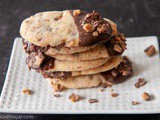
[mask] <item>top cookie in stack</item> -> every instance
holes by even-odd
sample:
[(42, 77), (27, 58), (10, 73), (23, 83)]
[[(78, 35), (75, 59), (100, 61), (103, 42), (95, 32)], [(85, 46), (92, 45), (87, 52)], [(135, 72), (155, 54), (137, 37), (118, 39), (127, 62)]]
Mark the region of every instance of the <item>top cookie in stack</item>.
[(121, 55), (126, 49), (126, 40), (124, 35), (117, 31), (117, 25), (112, 21), (108, 19), (102, 17), (96, 12), (88, 13), (83, 11), (77, 10), (67, 10), (63, 11), (58, 11), (44, 12), (38, 13), (30, 17), (23, 21), (21, 26), (20, 33), (23, 39), (23, 44), (25, 51), (28, 55), (26, 62), (29, 68), (35, 69), (38, 72), (42, 74), (45, 78), (49, 78), (53, 86), (55, 91), (60, 91), (65, 88), (80, 88), (93, 87), (98, 86), (107, 81), (114, 82), (118, 82), (123, 80), (132, 75), (132, 67), (130, 62), (127, 57), (122, 57)]

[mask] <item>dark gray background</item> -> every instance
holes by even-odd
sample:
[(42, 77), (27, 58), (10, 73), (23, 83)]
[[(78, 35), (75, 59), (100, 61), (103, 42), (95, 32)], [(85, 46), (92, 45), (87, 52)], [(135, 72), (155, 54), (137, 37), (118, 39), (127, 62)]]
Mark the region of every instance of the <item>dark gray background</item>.
[[(0, 0), (0, 90), (1, 92), (4, 81), (8, 65), (12, 47), (13, 43), (15, 37), (19, 36), (19, 28), (22, 21), (23, 20), (33, 14), (38, 12), (45, 11), (54, 10), (75, 9), (79, 8), (80, 9), (90, 11), (95, 10), (99, 12), (103, 16), (111, 19), (115, 21), (118, 25), (119, 30), (124, 33), (128, 37), (133, 36), (131, 37), (138, 36), (148, 36), (155, 35), (160, 37), (160, 0)], [(144, 119), (148, 120), (152, 119), (160, 119), (160, 115), (36, 115), (32, 116), (28, 116), (29, 118), (34, 119), (44, 119), (42, 118), (51, 119), (56, 119), (54, 120), (63, 119), (70, 119), (74, 120), (85, 119), (98, 120), (98, 119), (102, 120), (109, 119), (113, 120), (114, 119), (126, 120), (133, 119)], [(0, 119), (12, 119), (17, 117), (17, 120), (19, 115), (15, 115), (11, 114), (8, 117), (8, 114), (0, 114)], [(20, 116), (26, 119), (27, 119), (27, 116)]]

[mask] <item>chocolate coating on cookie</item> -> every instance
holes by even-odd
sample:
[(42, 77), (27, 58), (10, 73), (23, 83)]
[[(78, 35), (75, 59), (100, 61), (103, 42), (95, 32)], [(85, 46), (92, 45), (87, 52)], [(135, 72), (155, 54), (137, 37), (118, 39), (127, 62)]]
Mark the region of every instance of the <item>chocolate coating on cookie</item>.
[(105, 79), (105, 80), (110, 82), (113, 83), (117, 83), (122, 82), (128, 78), (129, 77), (133, 75), (133, 73), (132, 64), (128, 58), (129, 57), (124, 56), (123, 59), (123, 60), (118, 67), (108, 71), (101, 73), (101, 74)]
[(61, 78), (59, 79), (67, 78), (65, 77), (71, 76), (71, 72), (60, 72), (62, 71), (58, 72), (47, 72), (43, 71), (41, 72), (44, 78)]
[(79, 44), (81, 46), (88, 46), (103, 42), (108, 41), (111, 36), (112, 30), (110, 24), (101, 17), (98, 13), (94, 11), (91, 13), (89, 13), (82, 11), (77, 15), (72, 14), (75, 12), (72, 10), (70, 10), (70, 12), (73, 17), (75, 23), (77, 27), (79, 34), (79, 41), (80, 39)]
[(127, 49), (126, 46), (126, 39), (124, 35), (125, 34), (123, 34), (119, 32), (118, 33), (118, 34), (110, 39), (109, 41), (105, 43), (105, 46), (110, 56), (116, 55), (120, 55)]

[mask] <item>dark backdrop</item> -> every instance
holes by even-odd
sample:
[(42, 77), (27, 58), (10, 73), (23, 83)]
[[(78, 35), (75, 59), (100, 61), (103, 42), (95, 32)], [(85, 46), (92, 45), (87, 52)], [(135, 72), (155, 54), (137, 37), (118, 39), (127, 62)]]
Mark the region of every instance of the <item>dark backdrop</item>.
[[(138, 36), (148, 36), (155, 35), (160, 37), (160, 0), (0, 0), (0, 90), (1, 92), (4, 81), (7, 69), (11, 51), (14, 39), (19, 36), (19, 28), (22, 21), (27, 17), (38, 12), (45, 11), (53, 10), (76, 9), (78, 8), (84, 10), (90, 11), (95, 10), (99, 12), (103, 16), (111, 19), (115, 21), (118, 25), (119, 30), (124, 33), (128, 37), (133, 36), (131, 37)], [(113, 120), (114, 119), (126, 120), (133, 119), (144, 119), (148, 120), (152, 119), (160, 119), (160, 115), (103, 115), (36, 115), (32, 116), (28, 116), (28, 118), (34, 119), (38, 119), (48, 117), (45, 119), (51, 119), (51, 118), (56, 120), (61, 119), (70, 119), (74, 120), (81, 119), (102, 120), (109, 119)], [(16, 115), (18, 120), (18, 115), (9, 114), (11, 115), (4, 114), (0, 114), (0, 119), (12, 119), (16, 117)], [(23, 116), (26, 120), (27, 116)]]

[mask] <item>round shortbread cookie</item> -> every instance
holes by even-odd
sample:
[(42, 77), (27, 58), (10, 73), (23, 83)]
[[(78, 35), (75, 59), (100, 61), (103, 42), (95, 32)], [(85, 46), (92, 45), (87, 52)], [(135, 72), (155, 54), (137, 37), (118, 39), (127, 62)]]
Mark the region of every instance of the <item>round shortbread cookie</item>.
[(105, 42), (111, 38), (113, 34), (112, 32), (114, 27), (111, 26), (114, 24), (110, 24), (110, 21), (104, 20), (98, 13), (94, 11), (91, 13), (84, 12), (79, 10), (79, 14), (75, 14), (76, 10), (72, 11), (73, 10), (66, 10), (64, 11), (55, 11), (41, 12), (34, 15), (24, 20), (21, 25), (20, 29), (20, 33), (22, 37), (23, 38), (28, 41), (29, 41), (34, 44), (43, 47), (50, 45), (48, 46), (57, 46), (63, 44), (68, 47), (79, 46), (90, 46), (98, 43)]
[(58, 89), (71, 88), (86, 88), (99, 86), (102, 82), (102, 79), (105, 79), (99, 74), (95, 74), (93, 75), (80, 76), (74, 77), (70, 77), (66, 79), (56, 80), (58, 79), (49, 79), (55, 91), (59, 91), (61, 90), (56, 90), (58, 86), (60, 88)]

